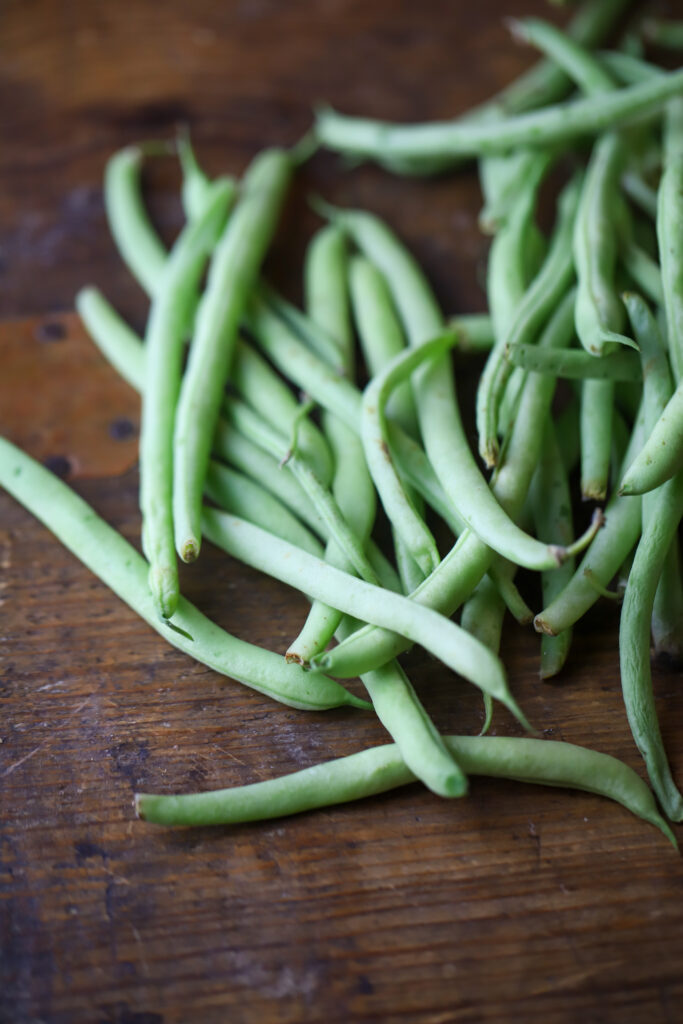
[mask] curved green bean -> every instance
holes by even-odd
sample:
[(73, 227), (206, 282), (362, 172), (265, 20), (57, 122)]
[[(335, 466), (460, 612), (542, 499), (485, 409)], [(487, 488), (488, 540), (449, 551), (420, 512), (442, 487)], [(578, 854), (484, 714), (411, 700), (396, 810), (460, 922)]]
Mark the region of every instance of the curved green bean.
[(233, 351), (240, 319), (276, 225), (279, 212), (292, 169), (291, 157), (283, 150), (266, 150), (256, 157), (245, 175), (239, 200), (211, 260), (206, 288), (197, 311), (195, 332), (177, 406), (174, 445), (174, 477), (173, 508), (176, 548), (183, 561), (193, 561), (199, 553), (201, 533), (200, 523), (202, 489), (223, 391)]
[(120, 534), (101, 519), (87, 503), (59, 479), (9, 442), (0, 438), (0, 484), (46, 526), (73, 554), (170, 643), (209, 667), (281, 702), (300, 709), (319, 710), (346, 705), (365, 708), (366, 704), (330, 679), (313, 679), (297, 666), (285, 664), (280, 656), (233, 637), (212, 622), (184, 598), (180, 598), (173, 629), (159, 618), (147, 584), (148, 564)]
[(542, 147), (609, 130), (636, 117), (656, 110), (670, 98), (679, 94), (683, 88), (683, 69), (599, 96), (592, 96), (513, 117), (482, 122), (465, 120), (406, 125), (395, 125), (363, 118), (345, 117), (330, 109), (317, 110), (316, 131), (320, 143), (334, 150), (380, 161), (397, 158), (417, 160), (451, 157), (476, 156), (506, 152), (517, 146)]
[(506, 348), (505, 357), (513, 366), (521, 367), (532, 372), (568, 379), (582, 380), (588, 378), (634, 381), (640, 381), (642, 377), (640, 361), (636, 353), (628, 351), (619, 351), (597, 359), (582, 349), (569, 349), (557, 350), (540, 348), (538, 345), (520, 344)]
[[(239, 787), (198, 794), (170, 795), (135, 794), (135, 809), (140, 818), (157, 824), (185, 826), (231, 824), (283, 816), (372, 796), (415, 781), (415, 776), (405, 764), (394, 744), (373, 748), (274, 779)], [(638, 817), (657, 827), (677, 849), (676, 840), (669, 826), (659, 814), (650, 790), (631, 768), (611, 756), (564, 742), (526, 738), (448, 736), (444, 740), (466, 772), (544, 785), (578, 789), (615, 800)]]
[(104, 204), (109, 226), (120, 256), (134, 277), (151, 297), (155, 294), (163, 276), (167, 257), (166, 250), (151, 223), (144, 206), (140, 185), (140, 175), (143, 157), (150, 147), (142, 145), (131, 145), (117, 152), (107, 163), (104, 182)]

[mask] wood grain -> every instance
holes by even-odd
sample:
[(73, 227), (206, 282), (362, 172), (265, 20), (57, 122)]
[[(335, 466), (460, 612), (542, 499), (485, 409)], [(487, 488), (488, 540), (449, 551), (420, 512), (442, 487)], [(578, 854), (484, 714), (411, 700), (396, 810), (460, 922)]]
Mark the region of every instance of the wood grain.
[[(185, 791), (256, 781), (386, 740), (373, 715), (349, 710), (311, 715), (281, 707), (219, 676), (166, 645), (4, 493), (0, 498), (1, 642), (0, 1020), (20, 1024), (137, 1024), (357, 1022), (404, 1024), (488, 1021), (678, 1022), (683, 991), (683, 866), (661, 835), (617, 806), (590, 796), (476, 779), (467, 801), (443, 802), (416, 785), (374, 800), (280, 821), (226, 829), (167, 832), (134, 820), (134, 790)], [(112, 418), (137, 423), (137, 399), (86, 343), (67, 314), (78, 286), (97, 282), (138, 329), (144, 327), (146, 300), (118, 262), (103, 219), (101, 179), (105, 158), (127, 140), (170, 134), (178, 120), (190, 122), (199, 153), (210, 171), (238, 171), (265, 142), (293, 142), (309, 125), (311, 102), (323, 98), (344, 109), (405, 119), (446, 116), (484, 98), (529, 63), (531, 54), (510, 44), (500, 21), (509, 6), (490, 0), (474, 5), (330, 0), (323, 4), (269, 0), (121, 5), (9, 1), (0, 19), (0, 119), (1, 306), (3, 340), (0, 427), (42, 460), (67, 455), (73, 486), (135, 544), (139, 543), (134, 439), (111, 437)], [(448, 311), (484, 308), (478, 280), (488, 245), (475, 229), (480, 194), (471, 172), (429, 183), (399, 181), (369, 167), (348, 171), (321, 153), (300, 174), (269, 264), (269, 274), (295, 298), (300, 292), (301, 255), (316, 222), (306, 203), (310, 192), (372, 209), (389, 219), (421, 259)], [(601, 604), (579, 629), (570, 662), (560, 681), (549, 686), (538, 679), (538, 638), (530, 631), (508, 626), (503, 647), (513, 689), (532, 721), (547, 734), (615, 754), (644, 774), (622, 710), (618, 671), (616, 609)], [(305, 614), (304, 600), (207, 547), (199, 563), (182, 571), (183, 592), (229, 631), (283, 653)], [(480, 727), (483, 711), (474, 690), (418, 650), (404, 664), (440, 729), (472, 733)], [(654, 668), (657, 705), (674, 773), (683, 779), (683, 690), (680, 673)], [(181, 224), (173, 161), (154, 162), (147, 181), (151, 210), (169, 240)], [(515, 734), (516, 724), (498, 708), (493, 731)], [(66, 339), (42, 337), (52, 323), (66, 326)], [(471, 393), (473, 366), (467, 364), (461, 391)], [(537, 1), (523, 5), (531, 14), (547, 10)]]

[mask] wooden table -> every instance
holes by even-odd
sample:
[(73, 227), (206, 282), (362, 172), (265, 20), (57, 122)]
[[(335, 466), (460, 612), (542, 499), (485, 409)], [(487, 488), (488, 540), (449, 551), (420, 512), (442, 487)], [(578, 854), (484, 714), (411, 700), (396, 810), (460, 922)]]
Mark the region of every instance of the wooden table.
[[(0, 494), (2, 660), (0, 901), (3, 943), (0, 1019), (15, 1024), (185, 1024), (189, 1022), (363, 1022), (440, 1024), (477, 1021), (605, 1022), (680, 1021), (683, 1014), (683, 865), (660, 834), (616, 805), (585, 795), (475, 779), (467, 801), (443, 802), (416, 785), (383, 797), (286, 820), (229, 829), (164, 831), (134, 820), (134, 790), (185, 791), (256, 781), (386, 740), (373, 715), (349, 710), (310, 715), (278, 706), (205, 668), (166, 645), (13, 501)], [(138, 399), (93, 350), (70, 310), (78, 286), (97, 282), (138, 329), (144, 325), (145, 299), (120, 264), (104, 224), (101, 185), (105, 159), (127, 141), (170, 136), (179, 122), (187, 122), (209, 172), (239, 171), (265, 143), (292, 143), (307, 129), (313, 102), (400, 119), (445, 118), (491, 93), (530, 63), (530, 53), (509, 43), (500, 19), (508, 4), (335, 0), (322, 4), (250, 0), (121, 4), (6, 0), (0, 20), (2, 145), (0, 159), (2, 401), (0, 429), (57, 470), (112, 524), (138, 543), (136, 448)], [(477, 232), (478, 187), (471, 171), (429, 183), (394, 179), (373, 168), (347, 170), (330, 154), (318, 154), (297, 179), (269, 265), (269, 274), (295, 299), (300, 293), (301, 254), (317, 222), (306, 202), (311, 193), (383, 214), (420, 257), (447, 311), (483, 309), (481, 274), (488, 242)], [(505, 630), (504, 654), (513, 688), (532, 721), (549, 735), (608, 751), (644, 773), (622, 710), (618, 671), (616, 610), (604, 603), (578, 629), (570, 664), (556, 684), (539, 682), (536, 635), (516, 627)], [(283, 652), (305, 612), (303, 600), (208, 548), (200, 563), (182, 572), (183, 592), (227, 630)], [(417, 650), (404, 663), (440, 730), (477, 732), (483, 713), (474, 690)], [(655, 669), (657, 704), (674, 773), (683, 780), (683, 688), (679, 672)], [(180, 227), (176, 169), (171, 159), (152, 162), (148, 178), (151, 212), (166, 239)], [(516, 733), (511, 717), (496, 709), (494, 732)], [(463, 369), (468, 391), (477, 367)], [(539, 0), (523, 9), (546, 12)]]

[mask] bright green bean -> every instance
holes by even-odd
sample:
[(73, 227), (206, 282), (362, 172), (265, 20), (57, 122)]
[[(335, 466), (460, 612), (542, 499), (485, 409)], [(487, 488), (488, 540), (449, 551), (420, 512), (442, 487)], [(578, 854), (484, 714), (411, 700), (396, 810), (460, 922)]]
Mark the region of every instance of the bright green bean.
[(143, 157), (151, 146), (133, 145), (119, 151), (108, 161), (105, 172), (104, 191), (104, 203), (110, 229), (120, 255), (133, 276), (150, 296), (154, 295), (161, 282), (165, 267), (167, 255), (164, 246), (152, 225), (145, 209), (140, 189), (140, 175)]
[(297, 666), (287, 666), (279, 656), (231, 636), (209, 620), (181, 596), (174, 622), (175, 630), (158, 616), (147, 582), (148, 567), (146, 562), (124, 538), (101, 519), (86, 502), (54, 475), (4, 439), (0, 439), (0, 484), (42, 522), (73, 554), (170, 643), (209, 667), (281, 702), (301, 709), (318, 710), (345, 705), (363, 707), (368, 706), (330, 679), (313, 679)]
[(606, 498), (610, 466), (612, 413), (614, 401), (614, 381), (608, 378), (585, 378), (581, 385), (580, 424), (581, 464), (581, 498), (586, 501), (602, 501)]
[(351, 334), (347, 279), (348, 254), (344, 234), (332, 225), (327, 225), (318, 231), (308, 247), (304, 267), (305, 304), (311, 318), (323, 330), (339, 343), (341, 363), (346, 365), (347, 376), (351, 377), (353, 371), (352, 346), (346, 343)]
[(197, 312), (195, 333), (177, 407), (174, 447), (174, 487), (173, 504), (176, 548), (183, 561), (193, 561), (199, 554), (201, 532), (200, 525), (202, 488), (224, 387), (241, 317), (277, 223), (279, 212), (292, 169), (291, 159), (285, 151), (265, 150), (255, 158), (245, 175), (239, 201), (215, 250), (209, 269), (207, 285)]
[(672, 778), (661, 738), (652, 688), (650, 661), (650, 627), (654, 599), (664, 563), (683, 515), (683, 473), (663, 485), (657, 492), (656, 502), (638, 545), (625, 592), (621, 615), (619, 640), (622, 689), (629, 722), (636, 743), (645, 760), (649, 776), (656, 794), (667, 816), (675, 821), (683, 821), (683, 799)]
[[(415, 775), (404, 763), (396, 746), (392, 744), (373, 748), (274, 779), (235, 788), (188, 795), (169, 795), (135, 794), (135, 809), (140, 818), (161, 825), (223, 825), (284, 816), (371, 796), (415, 781)], [(615, 800), (638, 817), (657, 827), (677, 849), (676, 840), (669, 826), (659, 814), (650, 790), (631, 768), (611, 756), (564, 742), (526, 738), (448, 736), (444, 740), (466, 772), (544, 785), (578, 789)]]
[(655, 110), (683, 89), (683, 71), (675, 71), (640, 84), (509, 118), (482, 122), (468, 121), (435, 122), (426, 124), (396, 125), (360, 118), (346, 117), (328, 109), (317, 111), (316, 132), (320, 143), (332, 149), (359, 157), (379, 159), (393, 158), (426, 159), (484, 155), (506, 152), (520, 145), (544, 147), (587, 135), (595, 135)]
[(183, 177), (181, 188), (181, 199), (187, 220), (191, 221), (201, 216), (206, 204), (210, 199), (211, 189), (211, 181), (199, 165), (190, 140), (189, 131), (181, 129), (176, 140), (176, 147), (181, 166)]
[(683, 95), (667, 104), (664, 134), (663, 169), (658, 191), (657, 231), (666, 316), (668, 345), (673, 372), (677, 383), (683, 379), (683, 239), (680, 227), (683, 222)]
[[(558, 536), (568, 543), (573, 535), (571, 496), (567, 472), (560, 453), (554, 425), (549, 421), (545, 425), (543, 448), (531, 485), (530, 501), (538, 537)], [(567, 658), (572, 640), (572, 630), (570, 626), (556, 636), (542, 635), (540, 675), (542, 679), (552, 678), (560, 672)], [(575, 571), (574, 559), (569, 558), (555, 571), (542, 573), (542, 593), (544, 606), (548, 606), (569, 582)]]
[(585, 47), (555, 26), (541, 19), (528, 17), (521, 19), (509, 19), (507, 23), (515, 37), (534, 46), (542, 51), (544, 55), (559, 65), (572, 81), (587, 95), (593, 95), (612, 88), (613, 81), (610, 75), (605, 72), (594, 56), (587, 51)]
[(621, 482), (620, 491), (624, 494), (643, 494), (659, 486), (674, 475), (683, 465), (683, 380), (673, 394), (643, 447), (628, 468)]

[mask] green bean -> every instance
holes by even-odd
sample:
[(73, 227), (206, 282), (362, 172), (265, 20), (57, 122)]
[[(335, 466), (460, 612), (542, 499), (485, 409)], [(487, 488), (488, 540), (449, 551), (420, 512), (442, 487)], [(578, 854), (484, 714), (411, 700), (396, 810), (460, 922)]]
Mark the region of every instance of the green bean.
[(207, 260), (224, 226), (229, 207), (234, 197), (234, 184), (227, 179), (213, 185), (211, 198), (198, 218), (188, 223), (178, 238), (166, 262), (152, 302), (146, 333), (145, 356), (145, 385), (143, 393), (140, 440), (140, 506), (142, 514), (145, 554), (150, 564), (150, 588), (160, 615), (168, 619), (174, 614), (179, 598), (178, 572), (174, 544), (172, 505), (173, 477), (173, 437), (175, 413), (182, 371), (183, 342), (190, 315), (197, 303), (200, 278)]
[[(405, 349), (406, 341), (385, 280), (379, 270), (363, 256), (357, 255), (351, 259), (349, 267), (349, 279), (352, 307), (361, 346), (370, 378), (379, 373), (389, 361)], [(386, 408), (387, 417), (396, 421), (411, 437), (417, 437), (418, 429), (414, 401), (409, 382), (405, 381), (394, 389)]]
[(446, 324), (447, 330), (455, 330), (458, 335), (458, 352), (466, 354), (477, 354), (489, 351), (494, 344), (495, 338), (491, 317), (486, 314), (473, 314), (463, 315), (459, 314), (450, 318)]
[(581, 464), (581, 494), (584, 501), (592, 500), (601, 501), (606, 498), (610, 464), (612, 413), (614, 398), (614, 382), (608, 378), (585, 378), (581, 385), (580, 424)]
[[(469, 449), (456, 400), (447, 357), (441, 357), (420, 368), (414, 375), (413, 384), (420, 426), (427, 454), (444, 491), (462, 518), (487, 544), (506, 557), (528, 568), (549, 568), (562, 560), (562, 552), (535, 540), (518, 528), (495, 500)], [(384, 274), (407, 333), (410, 346), (415, 347), (443, 332), (443, 318), (424, 276), (412, 257), (378, 218), (360, 211), (334, 211), (333, 216), (351, 235), (358, 246)]]
[(203, 523), (213, 542), (244, 562), (367, 622), (396, 628), (401, 634), (425, 647), (452, 669), (506, 705), (524, 726), (528, 727), (525, 718), (508, 689), (502, 664), (482, 645), (445, 617), (396, 593), (384, 590), (339, 570), (321, 560), (291, 546), (251, 524), (213, 509), (204, 509)]
[(636, 455), (621, 481), (620, 492), (626, 495), (643, 494), (659, 486), (674, 475), (683, 465), (683, 380), (674, 392), (640, 452)]
[(620, 625), (620, 660), (623, 695), (630, 726), (636, 743), (645, 760), (649, 776), (656, 794), (667, 816), (675, 821), (683, 821), (683, 799), (672, 778), (661, 738), (653, 695), (650, 664), (650, 627), (654, 599), (664, 563), (683, 514), (683, 473), (664, 483), (657, 492), (656, 502), (638, 545), (625, 592)]
[(104, 202), (109, 226), (120, 256), (134, 277), (150, 296), (154, 295), (161, 282), (167, 257), (166, 250), (151, 223), (144, 207), (140, 186), (140, 174), (143, 156), (150, 150), (150, 146), (136, 145), (124, 148), (111, 157), (106, 166), (104, 186)]
[(307, 418), (299, 419), (302, 407), (287, 385), (259, 353), (243, 339), (237, 339), (231, 371), (231, 384), (240, 396), (271, 425), (284, 434), (290, 433), (297, 422), (297, 450), (309, 464), (322, 483), (327, 485), (332, 477), (332, 461), (328, 444), (319, 429)]
[(147, 583), (148, 564), (126, 540), (99, 517), (87, 503), (58, 478), (4, 439), (0, 439), (0, 484), (45, 525), (73, 554), (170, 643), (209, 667), (281, 702), (297, 708), (318, 710), (345, 705), (363, 708), (367, 705), (330, 679), (312, 680), (297, 666), (286, 666), (279, 656), (231, 636), (209, 620), (181, 596), (172, 628), (158, 616)]
[(656, 219), (657, 209), (657, 192), (649, 186), (647, 182), (637, 173), (631, 170), (627, 170), (622, 174), (621, 181), (621, 185), (623, 189), (628, 196), (640, 209), (651, 217)]
[(597, 56), (600, 62), (614, 80), (624, 85), (635, 85), (666, 74), (661, 68), (623, 50), (606, 50), (598, 52)]
[(683, 221), (683, 97), (678, 97), (667, 105), (664, 133), (663, 169), (658, 191), (657, 231), (666, 316), (668, 344), (673, 372), (677, 383), (683, 379), (683, 243), (680, 226)]
[(653, 302), (662, 305), (664, 300), (661, 278), (661, 272), (657, 263), (638, 245), (632, 240), (628, 240), (620, 253), (622, 263), (637, 287)]
[(679, 538), (675, 534), (671, 546), (665, 558), (652, 609), (651, 628), (655, 656), (664, 658), (678, 667), (683, 659), (683, 595)]
[(641, 24), (641, 30), (648, 40), (656, 45), (677, 50), (683, 49), (683, 21), (668, 20), (660, 18), (646, 18)]
[(328, 109), (317, 111), (316, 132), (321, 144), (340, 152), (351, 153), (358, 157), (379, 159), (394, 158), (423, 159), (485, 155), (506, 152), (520, 145), (545, 147), (586, 135), (595, 135), (654, 111), (683, 88), (683, 71), (676, 71), (648, 81), (598, 96), (592, 96), (513, 117), (481, 123), (467, 120), (407, 125), (396, 125), (360, 118), (346, 117)]
[[(574, 624), (597, 600), (598, 594), (585, 575), (586, 568), (604, 587), (608, 584), (636, 543), (641, 527), (641, 503), (639, 497), (624, 497), (613, 493), (605, 508), (606, 522), (590, 546), (571, 580), (555, 598), (535, 618), (534, 625), (537, 630), (554, 636)], [(622, 464), (627, 465), (642, 444), (643, 424), (641, 416), (634, 429)]]
[[(573, 535), (570, 491), (567, 471), (563, 463), (552, 421), (547, 421), (545, 427), (542, 453), (531, 484), (530, 498), (532, 511), (538, 536), (558, 536), (568, 543)], [(572, 631), (570, 627), (555, 636), (542, 635), (540, 675), (542, 679), (552, 678), (560, 672), (567, 658), (572, 640)], [(556, 570), (542, 574), (542, 592), (544, 606), (548, 606), (569, 582), (575, 571), (574, 559), (568, 559)]]
[[(347, 285), (347, 267), (348, 257), (345, 237), (336, 227), (328, 225), (320, 230), (313, 239), (307, 251), (304, 269), (305, 304), (314, 322), (334, 339), (343, 339), (340, 343), (341, 364), (348, 363), (352, 347), (346, 344), (346, 339), (350, 337), (351, 331)], [(347, 374), (352, 377), (352, 365), (347, 365)]]
[(506, 350), (505, 357), (511, 364), (533, 372), (567, 379), (584, 380), (588, 378), (617, 380), (640, 381), (642, 377), (640, 362), (637, 354), (629, 351), (619, 351), (597, 359), (582, 349), (551, 350), (540, 348), (536, 345), (519, 344)]
[(76, 309), (86, 329), (98, 347), (120, 375), (124, 378), (129, 385), (142, 394), (144, 387), (145, 374), (144, 363), (145, 357), (143, 344), (139, 336), (129, 327), (99, 290), (91, 285), (78, 291), (75, 300)]
[(276, 226), (279, 211), (292, 169), (290, 157), (282, 150), (267, 150), (257, 156), (245, 174), (240, 199), (216, 248), (210, 265), (207, 286), (197, 311), (196, 328), (177, 407), (174, 447), (174, 492), (173, 496), (176, 548), (183, 561), (192, 561), (199, 555), (201, 494), (222, 396), (239, 324), (247, 299)]
[[(135, 794), (135, 809), (140, 818), (161, 825), (222, 825), (284, 816), (372, 796), (415, 781), (415, 775), (404, 763), (396, 746), (392, 744), (372, 748), (274, 779), (243, 786), (204, 793), (181, 795)], [(657, 827), (677, 849), (676, 840), (669, 826), (659, 814), (650, 790), (632, 769), (611, 756), (564, 742), (527, 738), (445, 736), (446, 744), (469, 774), (504, 778), (536, 784), (581, 790), (614, 800), (638, 817)]]
[(558, 202), (558, 221), (548, 255), (541, 269), (519, 303), (511, 319), (498, 336), (481, 378), (477, 398), (477, 419), (480, 455), (488, 465), (494, 465), (498, 457), (498, 412), (505, 388), (510, 376), (511, 365), (506, 357), (509, 350), (520, 344), (527, 343), (536, 336), (569, 287), (573, 273), (571, 253), (571, 239), (579, 196), (580, 178), (576, 176), (564, 190)]
[(206, 204), (210, 200), (211, 188), (211, 181), (202, 169), (197, 160), (190, 139), (189, 130), (180, 130), (176, 140), (176, 147), (181, 166), (183, 177), (181, 188), (181, 199), (186, 218), (190, 221), (195, 219), (202, 214)]

